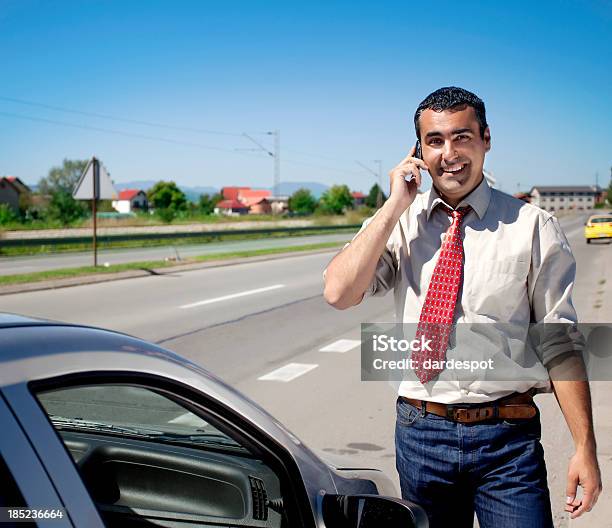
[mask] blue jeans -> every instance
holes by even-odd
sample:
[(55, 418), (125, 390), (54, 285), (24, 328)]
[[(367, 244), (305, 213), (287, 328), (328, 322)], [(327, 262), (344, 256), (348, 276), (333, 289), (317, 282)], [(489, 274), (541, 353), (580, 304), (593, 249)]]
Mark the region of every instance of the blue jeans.
[(421, 505), (428, 514), (431, 528), (472, 528), (475, 512), (481, 528), (553, 528), (552, 516), (543, 451), (540, 441), (541, 432), (539, 411), (533, 419), (511, 420), (498, 419), (470, 424), (461, 424), (430, 413), (423, 414), (420, 409), (398, 398), (395, 436), (396, 448), (396, 466), (399, 473), (402, 497)]

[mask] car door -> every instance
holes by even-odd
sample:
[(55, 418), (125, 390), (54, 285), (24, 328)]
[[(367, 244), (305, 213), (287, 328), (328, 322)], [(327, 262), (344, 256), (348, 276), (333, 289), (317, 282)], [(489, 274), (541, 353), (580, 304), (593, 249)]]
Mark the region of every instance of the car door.
[[(73, 526), (62, 502), (47, 475), (44, 468), (0, 391), (0, 422), (2, 429), (0, 436), (0, 525), (5, 526), (31, 526), (63, 528)], [(22, 508), (21, 512), (8, 511), (13, 508)], [(31, 522), (24, 521), (30, 517)]]
[[(102, 373), (89, 372), (40, 381), (12, 389), (10, 400), (68, 508), (78, 519), (76, 526), (117, 526), (154, 524), (171, 527), (192, 523), (199, 526), (293, 527), (314, 526), (314, 519), (303, 480), (282, 449), (275, 448), (263, 435), (204, 395), (187, 386), (159, 376), (120, 372)], [(85, 520), (91, 508), (99, 518), (92, 524)]]

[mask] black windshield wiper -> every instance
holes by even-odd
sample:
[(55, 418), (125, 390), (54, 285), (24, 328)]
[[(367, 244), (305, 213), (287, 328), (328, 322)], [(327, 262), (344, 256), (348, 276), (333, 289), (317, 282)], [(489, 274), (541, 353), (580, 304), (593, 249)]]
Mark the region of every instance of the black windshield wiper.
[(104, 432), (149, 438), (158, 438), (165, 435), (162, 431), (123, 426), (101, 422), (97, 422), (86, 420), (66, 418), (53, 415), (50, 415), (51, 422), (56, 427), (62, 429), (78, 429), (92, 431)]
[(212, 433), (198, 433), (194, 434), (168, 433), (167, 432), (158, 437), (161, 440), (183, 442), (193, 444), (215, 444), (220, 446), (244, 449), (242, 446), (230, 438), (223, 435)]
[(230, 438), (216, 433), (177, 433), (137, 427), (124, 426), (75, 418), (67, 418), (54, 415), (50, 415), (51, 422), (57, 429), (73, 429), (92, 432), (96, 432), (137, 437), (155, 440), (162, 442), (170, 442), (181, 443), (191, 445), (215, 445), (215, 446), (236, 448), (244, 450), (242, 446)]

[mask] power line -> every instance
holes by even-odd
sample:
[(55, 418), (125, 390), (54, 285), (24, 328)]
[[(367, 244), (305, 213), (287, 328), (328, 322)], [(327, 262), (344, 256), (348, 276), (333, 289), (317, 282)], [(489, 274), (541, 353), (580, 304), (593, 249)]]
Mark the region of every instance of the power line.
[[(133, 138), (164, 142), (171, 144), (198, 148), (203, 149), (242, 155), (248, 155), (247, 153), (237, 151), (234, 149), (204, 145), (199, 143), (177, 140), (170, 138), (141, 134), (121, 131), (122, 130), (110, 129), (48, 119), (39, 117), (4, 112), (0, 112), (0, 116), (4, 116), (8, 117), (61, 126), (80, 129)], [(328, 170), (350, 174), (358, 174), (358, 173), (338, 168), (301, 162), (296, 160), (284, 159), (282, 163), (288, 163), (313, 167)]]
[[(94, 112), (88, 112), (62, 106), (57, 106), (19, 98), (0, 95), (0, 101), (4, 101), (61, 112), (132, 124), (185, 132), (191, 132), (201, 134), (209, 134), (233, 137), (244, 137), (245, 133), (230, 132), (172, 125), (165, 123), (141, 120)], [(194, 146), (207, 149), (220, 150), (220, 147), (210, 147), (189, 142), (181, 142), (177, 140), (144, 135), (83, 125), (79, 125), (48, 119), (22, 116), (18, 114), (12, 114), (0, 112), (0, 114), (18, 118), (44, 122), (77, 128), (77, 127), (100, 132), (114, 133), (127, 136), (144, 139), (153, 139), (164, 142)], [(310, 157), (346, 163), (346, 160), (315, 154), (301, 150), (285, 147), (285, 150)], [(318, 167), (353, 174), (359, 173), (323, 166)], [(270, 135), (270, 132), (258, 131), (250, 134), (265, 135)], [(312, 168), (318, 166), (311, 164)], [(301, 162), (293, 162), (299, 164)]]
[(160, 137), (121, 131), (113, 129), (109, 129), (60, 121), (52, 120), (44, 118), (4, 112), (0, 112), (0, 115), (16, 118), (68, 127), (100, 132), (128, 137), (151, 140), (160, 141), (180, 145), (190, 146), (208, 150), (222, 151), (235, 153), (232, 149), (203, 145), (198, 143), (176, 140), (169, 138)]
[[(169, 124), (122, 117), (112, 115), (86, 111), (60, 106), (51, 105), (34, 101), (0, 95), (0, 100), (24, 105), (42, 108), (50, 110), (103, 119), (151, 127), (180, 131), (234, 137), (244, 137), (245, 133), (230, 132), (179, 126)], [(347, 160), (313, 153), (291, 148), (284, 147), (284, 150), (311, 157), (337, 162), (346, 163)], [(270, 135), (270, 132), (264, 131), (257, 131), (250, 134), (263, 135)]]
[(0, 100), (48, 109), (55, 111), (63, 112), (116, 121), (153, 127), (207, 134), (230, 136), (241, 136), (241, 134), (237, 133), (219, 131), (187, 127), (183, 127), (160, 123), (133, 119), (77, 110), (64, 107), (60, 107), (21, 99), (0, 96)]

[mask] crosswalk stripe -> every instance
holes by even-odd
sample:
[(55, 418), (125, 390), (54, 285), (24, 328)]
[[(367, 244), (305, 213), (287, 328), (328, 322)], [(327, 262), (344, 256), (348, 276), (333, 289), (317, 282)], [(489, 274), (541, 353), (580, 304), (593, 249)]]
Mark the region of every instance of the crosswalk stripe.
[(290, 363), (273, 371), (258, 378), (258, 380), (267, 381), (272, 381), (289, 382), (319, 366), (317, 364)]
[(358, 340), (346, 339), (340, 339), (318, 350), (321, 352), (331, 352), (344, 353), (357, 347), (362, 343)]

